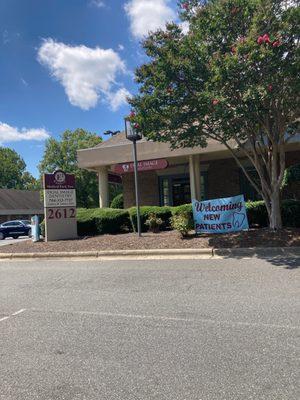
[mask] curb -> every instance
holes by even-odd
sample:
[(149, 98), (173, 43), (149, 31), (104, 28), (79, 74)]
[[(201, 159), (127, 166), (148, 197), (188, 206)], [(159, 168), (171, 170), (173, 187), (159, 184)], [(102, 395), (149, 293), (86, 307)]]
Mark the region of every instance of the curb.
[(159, 258), (164, 257), (169, 257), (174, 258), (179, 257), (181, 258), (186, 256), (189, 257), (197, 258), (197, 256), (204, 256), (229, 258), (240, 257), (240, 258), (247, 257), (261, 257), (266, 258), (279, 256), (300, 257), (300, 247), (266, 247), (264, 248), (218, 248), (220, 249), (209, 248), (195, 249), (197, 248), (183, 249), (156, 249), (134, 250), (118, 250), (98, 251), (76, 252), (60, 252), (30, 253), (0, 253), (0, 260), (11, 259), (48, 259), (71, 258), (116, 258), (149, 257)]
[(225, 248), (213, 249), (213, 256), (228, 257), (257, 257), (255, 256), (266, 258), (270, 257), (283, 256), (293, 256), (297, 257), (300, 256), (300, 247), (265, 247), (261, 248)]
[(136, 257), (149, 257), (153, 256), (158, 257), (170, 256), (174, 257), (176, 256), (180, 257), (187, 256), (195, 256), (193, 257), (202, 256), (213, 256), (213, 249), (209, 248), (197, 249), (193, 248), (191, 249), (158, 249), (136, 250), (118, 250), (100, 251), (78, 252), (60, 252), (30, 253), (0, 253), (0, 259), (40, 259), (67, 258), (117, 258), (121, 257), (125, 258)]

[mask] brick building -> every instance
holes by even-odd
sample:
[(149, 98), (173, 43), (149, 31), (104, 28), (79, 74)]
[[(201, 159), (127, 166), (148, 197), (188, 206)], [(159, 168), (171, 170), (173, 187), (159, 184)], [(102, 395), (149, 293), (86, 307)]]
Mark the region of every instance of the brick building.
[[(193, 199), (210, 199), (244, 194), (245, 198), (254, 200), (258, 198), (254, 190), (225, 146), (215, 141), (210, 141), (207, 147), (183, 148), (171, 150), (168, 144), (150, 141), (143, 138), (137, 145), (139, 168), (140, 201), (142, 205), (169, 205), (173, 206), (188, 203)], [(103, 142), (94, 148), (81, 150), (78, 151), (78, 161), (80, 167), (97, 172), (99, 179), (99, 201), (100, 207), (108, 207), (108, 188), (109, 176), (112, 172), (121, 174), (122, 178), (125, 208), (135, 205), (134, 178), (132, 166), (132, 144), (126, 138), (124, 133), (120, 133)], [(300, 163), (300, 142), (298, 138), (288, 145), (286, 149), (286, 158), (287, 166)], [(287, 197), (300, 198), (300, 185), (298, 184), (286, 190)], [(255, 173), (246, 158), (241, 160), (250, 173)]]

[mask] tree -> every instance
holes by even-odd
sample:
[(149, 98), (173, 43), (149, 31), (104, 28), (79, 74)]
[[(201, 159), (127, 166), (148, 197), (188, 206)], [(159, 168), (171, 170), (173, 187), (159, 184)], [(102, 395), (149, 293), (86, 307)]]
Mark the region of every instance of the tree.
[(59, 140), (52, 138), (47, 140), (43, 158), (39, 165), (40, 174), (47, 173), (51, 173), (57, 169), (61, 169), (69, 173), (75, 174), (76, 178), (76, 184), (77, 204), (81, 207), (96, 207), (98, 204), (98, 186), (96, 173), (77, 168), (77, 150), (87, 148), (94, 147), (102, 141), (102, 138), (95, 134), (86, 131), (82, 129), (77, 129), (73, 131), (67, 130), (61, 135)]
[(23, 185), (23, 180), (22, 178), (26, 168), (26, 165), (23, 159), (19, 156), (17, 152), (13, 150), (8, 148), (0, 147), (0, 188), (17, 189), (21, 189)]
[[(257, 191), (265, 201), (271, 228), (278, 229), (282, 227), (280, 208), (280, 191), (285, 169), (285, 147), (295, 133), (299, 119), (299, 55), (300, 11), (295, 2), (289, 2), (281, 0), (234, 0), (186, 1), (180, 0), (181, 16), (189, 25), (189, 32), (185, 35), (177, 24), (168, 24), (165, 30), (160, 30), (152, 34), (144, 41), (143, 46), (150, 61), (140, 67), (136, 72), (136, 79), (140, 86), (140, 93), (130, 101), (136, 114), (132, 117), (139, 128), (150, 139), (170, 142), (173, 147), (207, 146), (207, 140), (213, 139), (223, 143), (235, 159)], [(241, 157), (247, 157), (254, 167), (259, 177), (258, 185), (248, 174), (241, 161)]]
[(40, 180), (39, 180), (34, 177), (27, 171), (25, 171), (22, 176), (22, 189), (27, 190), (41, 190), (41, 184)]

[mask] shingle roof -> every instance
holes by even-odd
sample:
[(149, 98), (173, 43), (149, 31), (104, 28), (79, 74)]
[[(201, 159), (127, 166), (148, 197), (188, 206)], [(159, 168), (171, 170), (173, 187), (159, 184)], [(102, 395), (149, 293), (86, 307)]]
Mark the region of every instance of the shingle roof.
[[(95, 146), (97, 148), (103, 148), (117, 146), (128, 145), (129, 143), (128, 139), (126, 139), (125, 132), (121, 132), (117, 134), (113, 136), (112, 136), (107, 140), (106, 140)], [(148, 140), (144, 137), (138, 142), (144, 142)]]
[(14, 210), (43, 210), (43, 204), (40, 198), (40, 192), (38, 191), (21, 190), (11, 189), (0, 189), (0, 214), (5, 211)]

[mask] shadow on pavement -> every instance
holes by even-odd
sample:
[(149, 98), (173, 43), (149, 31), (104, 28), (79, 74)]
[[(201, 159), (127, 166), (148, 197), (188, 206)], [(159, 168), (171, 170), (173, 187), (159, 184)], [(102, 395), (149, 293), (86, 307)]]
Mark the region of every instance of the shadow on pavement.
[(237, 259), (252, 258), (256, 258), (267, 261), (275, 266), (283, 267), (289, 270), (300, 268), (300, 248), (293, 249), (285, 248), (287, 249), (279, 248), (258, 248), (254, 249), (240, 248), (235, 249), (215, 249), (214, 252), (215, 255), (230, 259), (234, 258)]

